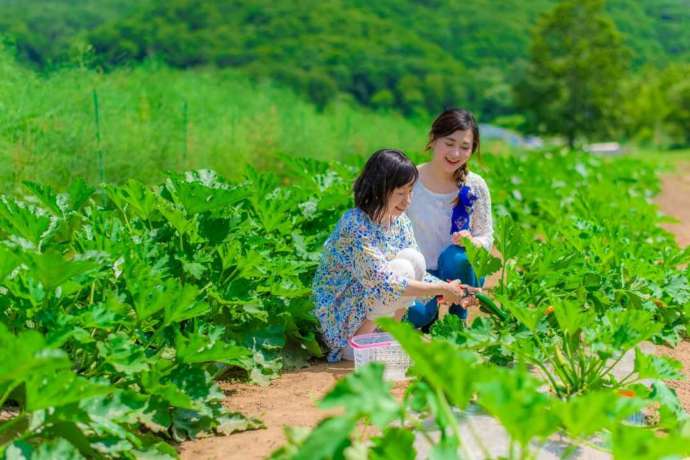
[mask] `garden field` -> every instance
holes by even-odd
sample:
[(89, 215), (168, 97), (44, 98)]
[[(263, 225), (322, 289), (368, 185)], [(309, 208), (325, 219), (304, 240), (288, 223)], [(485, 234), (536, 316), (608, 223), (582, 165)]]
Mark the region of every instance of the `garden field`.
[[(9, 458), (93, 457), (116, 458), (193, 456), (225, 458), (233, 452), (263, 456), (281, 444), (280, 425), (312, 425), (321, 415), (305, 401), (319, 399), (346, 369), (318, 364), (322, 351), (311, 309), (309, 285), (322, 242), (343, 210), (351, 205), (349, 188), (357, 168), (339, 163), (296, 158), (282, 176), (248, 167), (240, 179), (226, 180), (208, 170), (173, 173), (157, 185), (148, 186), (134, 180), (95, 188), (78, 180), (62, 192), (27, 181), (22, 196), (4, 196), (0, 202), (2, 305), (0, 386), (5, 415), (0, 427), (3, 454)], [(559, 431), (583, 445), (597, 433), (617, 458), (659, 458), (659, 451), (687, 455), (686, 412), (665, 382), (682, 378), (682, 364), (666, 356), (634, 351), (634, 370), (616, 378), (612, 364), (647, 342), (677, 346), (683, 339), (690, 307), (689, 249), (681, 250), (670, 233), (663, 229), (653, 198), (660, 190), (660, 165), (632, 157), (611, 159), (554, 150), (485, 156), (477, 165), (492, 189), (499, 259), (479, 251), (470, 255), (479, 274), (496, 274), (489, 295), (498, 302), (497, 315), (476, 315), (467, 329), (449, 315), (432, 330), (430, 343), (402, 325), (384, 324), (400, 341), (415, 362), (409, 387), (396, 390), (402, 402), (392, 398), (377, 366), (341, 379), (321, 405), (327, 408), (343, 405), (311, 433), (291, 430), (290, 444), (275, 454), (276, 458), (338, 458), (344, 453), (396, 459), (401, 450), (413, 454), (412, 442), (431, 428), (442, 435), (431, 443), (434, 455), (451, 455), (464, 445), (450, 407), (466, 409), (470, 402), (498, 419), (510, 435), (513, 457), (529, 457), (528, 446)], [(624, 422), (642, 410), (650, 425), (632, 426)], [(312, 366), (270, 383), (281, 371), (308, 366)], [(362, 443), (361, 431), (378, 435), (370, 446)], [(678, 198), (674, 185), (661, 196), (664, 201)], [(266, 387), (226, 382), (247, 380)], [(188, 445), (185, 440), (213, 436)]]
[[(151, 0), (0, 0), (0, 456), (0, 460), (163, 459), (379, 460), (556, 459), (676, 460), (690, 457), (690, 106), (688, 0), (535, 0), (497, 9), (489, 0), (379, 1)], [(429, 129), (436, 113), (453, 105), (470, 109), (480, 124), (481, 152), (472, 154), (468, 168), (485, 178), (491, 194), (494, 239), (491, 251), (463, 242), (474, 273), (487, 281), (466, 322), (445, 313), (424, 333), (385, 317), (376, 326), (392, 335), (412, 360), (405, 381), (387, 382), (380, 362), (354, 368), (352, 362), (327, 363), (312, 298), (312, 282), (326, 239), (341, 215), (353, 206), (353, 181), (371, 153), (383, 148), (401, 149), (417, 164), (429, 161)]]
[[(203, 458), (216, 459), (227, 458), (258, 459), (265, 458), (279, 446), (285, 443), (284, 426), (313, 427), (326, 416), (333, 414), (333, 410), (319, 409), (318, 402), (335, 384), (338, 380), (354, 370), (353, 362), (343, 362), (336, 364), (316, 363), (305, 369), (286, 372), (264, 389), (253, 385), (225, 383), (221, 384), (227, 396), (226, 402), (229, 406), (239, 408), (245, 413), (261, 417), (266, 422), (266, 429), (241, 433), (225, 438), (211, 438), (184, 443), (181, 450), (182, 458)], [(662, 214), (678, 218), (676, 222), (661, 225), (674, 234), (681, 248), (690, 245), (690, 166), (685, 160), (670, 165), (674, 172), (667, 171), (661, 175), (662, 189), (654, 200)], [(653, 352), (660, 356), (670, 356), (683, 363), (683, 379), (667, 382), (677, 393), (685, 411), (690, 411), (690, 341), (681, 341), (675, 347), (657, 346)], [(395, 385), (392, 392), (399, 400), (402, 396), (408, 383), (402, 382)], [(469, 321), (481, 314), (476, 308), (470, 310)], [(496, 276), (487, 283), (489, 287), (495, 284)]]

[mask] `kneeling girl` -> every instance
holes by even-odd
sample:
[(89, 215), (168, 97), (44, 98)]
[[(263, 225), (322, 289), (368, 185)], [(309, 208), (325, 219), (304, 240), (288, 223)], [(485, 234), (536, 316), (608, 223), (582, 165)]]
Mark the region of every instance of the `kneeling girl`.
[(315, 314), (319, 321), (324, 340), (329, 349), (328, 360), (332, 362), (340, 360), (350, 338), (355, 335), (373, 331), (375, 326), (372, 320), (380, 315), (395, 316), (399, 319), (415, 298), (431, 298), (442, 295), (450, 303), (458, 303), (466, 296), (467, 290), (458, 282), (444, 282), (426, 273), (424, 258), (419, 252), (410, 221), (404, 213), (410, 204), (412, 189), (418, 177), (418, 171), (412, 162), (400, 151), (387, 149), (374, 152), (354, 184), (355, 208), (346, 211), (325, 243), (323, 253), (313, 283)]

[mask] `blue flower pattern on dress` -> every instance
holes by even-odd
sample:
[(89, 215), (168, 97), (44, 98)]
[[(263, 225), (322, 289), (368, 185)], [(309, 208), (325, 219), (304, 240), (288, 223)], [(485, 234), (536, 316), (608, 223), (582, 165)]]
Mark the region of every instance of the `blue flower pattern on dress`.
[(367, 214), (358, 208), (354, 208), (345, 213), (325, 243), (319, 266), (316, 271), (313, 283), (313, 290), (315, 306), (314, 313), (320, 323), (323, 338), (329, 349), (328, 362), (340, 361), (343, 348), (347, 346), (348, 338), (352, 337), (366, 318), (368, 311), (378, 304), (398, 301), (407, 286), (407, 280), (395, 274), (387, 268), (387, 263), (402, 249), (411, 247), (417, 249), (410, 220), (405, 214), (395, 219), (388, 228), (384, 228), (371, 220)]
[(450, 234), (452, 234), (462, 230), (470, 230), (470, 219), (473, 209), (473, 203), (477, 200), (478, 196), (474, 194), (469, 186), (463, 185), (458, 192), (457, 203), (452, 210)]

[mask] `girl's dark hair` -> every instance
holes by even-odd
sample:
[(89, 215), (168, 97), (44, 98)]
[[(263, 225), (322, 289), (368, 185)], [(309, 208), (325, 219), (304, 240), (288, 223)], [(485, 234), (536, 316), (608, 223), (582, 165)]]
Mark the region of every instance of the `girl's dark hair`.
[[(429, 140), (426, 146), (426, 150), (430, 150), (433, 142), (439, 138), (447, 136), (458, 130), (464, 131), (471, 130), (473, 135), (472, 154), (476, 153), (480, 156), (480, 137), (478, 125), (472, 113), (464, 109), (450, 108), (443, 111), (433, 122), (429, 134)], [(469, 171), (469, 160), (453, 174), (458, 185), (463, 184)]]
[(391, 149), (383, 149), (377, 151), (370, 157), (353, 186), (355, 206), (365, 212), (374, 222), (378, 222), (383, 216), (389, 198), (394, 189), (407, 185), (416, 181), (418, 177), (418, 170), (402, 151)]

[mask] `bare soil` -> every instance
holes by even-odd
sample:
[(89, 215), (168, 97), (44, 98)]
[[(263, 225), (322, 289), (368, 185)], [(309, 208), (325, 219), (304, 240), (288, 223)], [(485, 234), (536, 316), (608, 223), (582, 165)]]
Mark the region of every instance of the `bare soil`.
[(232, 411), (238, 411), (248, 416), (259, 418), (267, 425), (265, 429), (244, 432), (222, 437), (212, 437), (183, 443), (180, 451), (182, 459), (196, 460), (207, 459), (236, 459), (240, 460), (264, 459), (286, 441), (283, 431), (284, 426), (297, 426), (312, 427), (329, 414), (318, 408), (316, 403), (335, 383), (340, 378), (353, 370), (353, 362), (343, 362), (334, 364), (319, 362), (308, 368), (297, 371), (284, 373), (267, 387), (247, 384), (220, 384), (228, 397), (223, 404)]
[[(267, 387), (245, 384), (225, 383), (221, 385), (227, 396), (225, 405), (230, 409), (261, 420), (267, 425), (265, 429), (233, 434), (232, 436), (207, 438), (183, 443), (180, 447), (181, 458), (185, 460), (220, 459), (240, 459), (245, 460), (264, 459), (286, 441), (283, 431), (283, 426), (294, 426), (313, 427), (326, 416), (335, 413), (322, 410), (317, 407), (317, 401), (329, 391), (338, 379), (353, 371), (353, 362), (343, 362), (335, 364), (316, 362), (308, 368), (285, 373)], [(664, 228), (673, 233), (682, 247), (690, 244), (690, 165), (685, 165), (672, 174), (662, 178), (662, 192), (657, 198), (657, 203), (663, 212), (678, 219), (678, 223), (664, 224)], [(680, 360), (684, 364), (685, 382), (668, 382), (677, 392), (686, 410), (690, 411), (690, 342), (685, 341), (675, 348), (657, 347), (657, 352)], [(394, 389), (399, 398), (404, 389), (404, 383)], [(471, 309), (470, 318), (479, 312)], [(490, 279), (486, 284), (493, 285), (496, 280)]]
[(662, 212), (677, 219), (679, 223), (670, 223), (661, 225), (666, 229), (675, 235), (678, 242), (682, 247), (690, 245), (690, 164), (685, 164), (678, 167), (675, 173), (662, 177), (662, 191), (656, 201)]
[[(333, 386), (338, 380), (354, 371), (354, 363), (347, 361), (338, 363), (316, 362), (308, 368), (284, 373), (266, 387), (248, 384), (220, 383), (227, 397), (224, 404), (228, 409), (261, 419), (267, 425), (265, 429), (236, 433), (230, 436), (206, 438), (183, 443), (180, 449), (181, 459), (196, 460), (206, 459), (221, 460), (243, 460), (264, 459), (286, 442), (283, 428), (287, 426), (300, 427), (313, 427), (324, 417), (337, 414), (338, 410), (324, 410), (317, 407), (317, 403)], [(392, 390), (395, 397), (401, 399), (406, 387), (406, 382), (397, 382)]]
[(666, 382), (669, 386), (675, 390), (685, 410), (690, 414), (690, 342), (686, 340), (678, 344), (675, 348), (664, 347), (656, 346), (656, 353), (674, 358), (681, 362), (683, 365), (683, 372), (685, 379), (681, 381), (672, 381)]
[[(663, 227), (675, 235), (680, 247), (690, 246), (690, 163), (679, 166), (675, 173), (662, 177), (662, 191), (655, 201), (664, 214), (675, 217), (679, 222), (664, 224)], [(675, 390), (686, 411), (690, 412), (690, 343), (687, 339), (674, 348), (657, 347), (657, 353), (672, 357), (683, 363), (685, 380), (681, 381), (667, 382)]]

